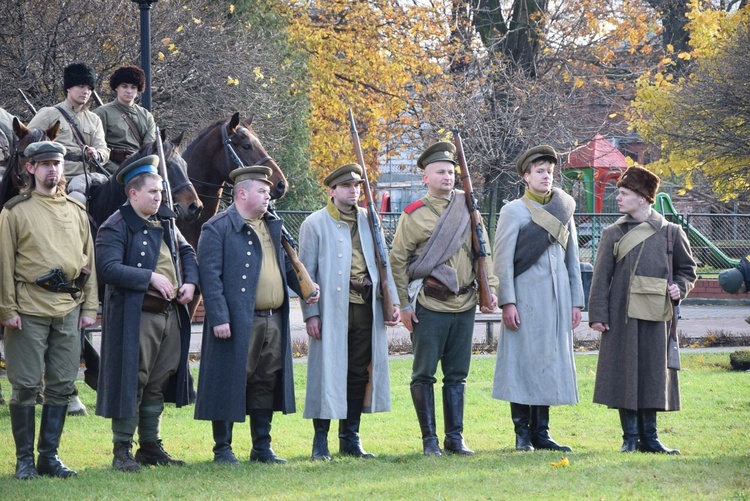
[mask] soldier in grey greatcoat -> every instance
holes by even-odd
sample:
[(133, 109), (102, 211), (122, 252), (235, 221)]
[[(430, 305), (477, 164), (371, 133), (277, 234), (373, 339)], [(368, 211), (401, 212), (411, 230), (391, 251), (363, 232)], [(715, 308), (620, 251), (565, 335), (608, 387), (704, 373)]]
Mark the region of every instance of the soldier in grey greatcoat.
[[(668, 322), (672, 316), (672, 302), (684, 299), (693, 287), (696, 277), (696, 267), (687, 237), (680, 227), (669, 222), (651, 208), (659, 186), (659, 178), (645, 169), (635, 166), (627, 170), (618, 183), (618, 207), (623, 216), (603, 231), (597, 252), (589, 300), (589, 325), (602, 334), (593, 401), (619, 410), (623, 432), (622, 452), (658, 452), (679, 454), (679, 450), (666, 448), (657, 438), (657, 411), (680, 411), (680, 396), (678, 371), (667, 367)], [(634, 295), (651, 294), (652, 309), (659, 310), (659, 318), (630, 307), (641, 302)], [(673, 251), (669, 253), (669, 237), (670, 225), (673, 237)], [(670, 256), (672, 261), (672, 278), (669, 263)]]
[(498, 343), (496, 368), (494, 378), (493, 397), (510, 402), (511, 415), (516, 435), (516, 449), (523, 451), (538, 449), (570, 451), (569, 447), (557, 444), (549, 435), (549, 406), (554, 405), (570, 405), (578, 402), (578, 396), (573, 348), (573, 331), (580, 323), (584, 297), (580, 274), (576, 229), (573, 219), (575, 202), (569, 195), (552, 186), (554, 168), (558, 161), (558, 155), (552, 146), (543, 145), (532, 148), (518, 158), (517, 170), (527, 186), (524, 196), (504, 206), (500, 212), (495, 242), (495, 273), (499, 278), (498, 301), (502, 306), (503, 324)]
[[(363, 171), (359, 164), (347, 164), (331, 172), (324, 180), (329, 197), (326, 207), (310, 215), (300, 227), (300, 258), (314, 281), (321, 285), (321, 297), (318, 303), (309, 306), (303, 303), (302, 308), (309, 340), (309, 354), (304, 418), (312, 418), (315, 433), (312, 452), (312, 460), (330, 460), (327, 437), (331, 419), (339, 419), (339, 450), (342, 455), (370, 458), (375, 456), (363, 450), (359, 434), (361, 412), (382, 412), (390, 410), (390, 389), (386, 327), (396, 325), (400, 317), (399, 305), (393, 305), (393, 320), (384, 318), (375, 248), (366, 210), (358, 207)], [(398, 297), (391, 274), (387, 277), (393, 299)]]

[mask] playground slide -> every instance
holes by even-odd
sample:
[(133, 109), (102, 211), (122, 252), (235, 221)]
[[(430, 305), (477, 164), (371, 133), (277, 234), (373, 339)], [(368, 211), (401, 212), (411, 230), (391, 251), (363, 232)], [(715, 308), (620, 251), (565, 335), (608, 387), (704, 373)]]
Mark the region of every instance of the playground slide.
[(668, 194), (664, 193), (658, 193), (653, 208), (663, 215), (669, 215), (673, 216), (672, 221), (681, 225), (683, 229), (687, 234), (692, 247), (702, 247), (709, 251), (711, 258), (710, 266), (719, 269), (723, 269), (736, 267), (739, 263), (739, 259), (734, 259), (729, 257), (700, 232), (691, 226), (688, 226), (684, 218), (677, 213)]

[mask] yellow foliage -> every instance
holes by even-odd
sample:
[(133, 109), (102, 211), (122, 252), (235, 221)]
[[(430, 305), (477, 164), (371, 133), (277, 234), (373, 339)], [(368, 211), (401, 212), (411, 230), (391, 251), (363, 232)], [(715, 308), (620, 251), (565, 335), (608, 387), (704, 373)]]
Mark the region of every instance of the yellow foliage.
[(564, 457), (558, 462), (551, 462), (550, 464), (554, 467), (566, 467), (570, 465), (568, 458)]
[(254, 67), (253, 70), (254, 76), (255, 74), (254, 81), (256, 81), (256, 82), (263, 79), (265, 77), (264, 76), (260, 67)]
[(157, 59), (158, 61), (162, 61), (165, 60), (165, 56), (161, 51), (157, 53)]
[(235, 10), (235, 8), (234, 4), (230, 4), (229, 7), (229, 15), (234, 14)]
[(182, 30), (184, 29), (182, 25), (181, 25), (175, 30), (178, 32), (184, 31)]
[(230, 76), (228, 77), (227, 78), (227, 85), (231, 85), (235, 86), (239, 85), (240, 82), (239, 79)]

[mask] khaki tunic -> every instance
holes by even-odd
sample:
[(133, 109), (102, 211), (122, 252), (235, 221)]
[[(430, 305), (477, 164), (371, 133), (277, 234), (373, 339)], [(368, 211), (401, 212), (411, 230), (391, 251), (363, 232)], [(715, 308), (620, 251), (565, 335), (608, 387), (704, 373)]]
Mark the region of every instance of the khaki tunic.
[[(66, 100), (58, 104), (68, 113), (77, 125), (85, 144), (97, 150), (101, 156), (102, 165), (108, 163), (110, 150), (107, 146), (101, 121), (97, 115), (84, 107), (81, 111), (75, 113), (69, 101)], [(82, 152), (74, 136), (70, 123), (54, 106), (41, 108), (28, 125), (29, 128), (47, 129), (56, 121), (60, 120), (60, 131), (56, 141), (64, 145), (67, 150), (67, 156), (81, 156)], [(82, 161), (71, 161), (65, 160), (65, 177), (69, 180), (74, 176), (84, 174), (84, 165)]]
[[(83, 302), (81, 314), (93, 318), (97, 316), (98, 302), (97, 281), (94, 263), (94, 247), (85, 211), (77, 202), (62, 194), (48, 195), (33, 191), (26, 199), (0, 212), (0, 320), (6, 321), (20, 313), (42, 317), (63, 317)], [(75, 300), (69, 293), (52, 292), (35, 285), (36, 279), (47, 274), (54, 268), (60, 268), (69, 280), (77, 278), (85, 265), (90, 268), (91, 274), (81, 295)]]
[[(153, 115), (146, 109), (139, 105), (127, 106), (115, 100), (95, 109), (94, 113), (101, 119), (107, 146), (111, 149), (125, 149), (135, 151), (139, 150), (144, 144), (153, 142), (156, 138), (156, 127)], [(127, 116), (140, 137), (139, 141), (122, 115)], [(110, 160), (106, 168), (112, 172), (116, 171), (119, 165)]]
[[(404, 211), (400, 216), (390, 256), (394, 279), (402, 308), (409, 304), (408, 295), (408, 264), (421, 253), (433, 232), (442, 212), (447, 208), (450, 202), (450, 198), (436, 197), (428, 194), (424, 197), (437, 212), (433, 212), (427, 204), (408, 213)], [(423, 289), (419, 291), (418, 298), (419, 303), (429, 310), (440, 312), (462, 312), (477, 307), (477, 290), (458, 296), (452, 296), (445, 302), (426, 296)], [(472, 252), (471, 231), (467, 241), (446, 263), (457, 270), (459, 287), (470, 285), (476, 278)], [(492, 259), (489, 254), (485, 260), (489, 285), (493, 294), (497, 290), (498, 280), (492, 272), (493, 268)], [(483, 227), (484, 237), (489, 249), (489, 239)], [(454, 190), (451, 196), (462, 193)]]

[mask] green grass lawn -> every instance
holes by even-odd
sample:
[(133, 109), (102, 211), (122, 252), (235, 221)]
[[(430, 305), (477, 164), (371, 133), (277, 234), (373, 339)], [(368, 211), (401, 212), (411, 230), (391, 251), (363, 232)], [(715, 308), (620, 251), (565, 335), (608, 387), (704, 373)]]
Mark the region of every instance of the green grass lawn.
[[(681, 376), (683, 411), (658, 415), (660, 438), (667, 446), (682, 449), (682, 456), (619, 453), (621, 434), (617, 412), (591, 403), (597, 358), (592, 355), (576, 357), (581, 404), (551, 409), (551, 434), (558, 442), (570, 445), (575, 451), (567, 454), (569, 467), (551, 466), (564, 456), (553, 452), (516, 453), (508, 403), (490, 398), (495, 357), (475, 357), (468, 384), (465, 435), (469, 446), (476, 451), (475, 457), (426, 457), (421, 454), (421, 439), (408, 388), (411, 360), (407, 358), (391, 360), (392, 412), (363, 416), (361, 433), (365, 449), (378, 455), (376, 460), (338, 459), (337, 442), (333, 429), (329, 438), (334, 459), (331, 463), (311, 462), (312, 423), (301, 418), (306, 367), (304, 363), (295, 364), (298, 414), (276, 415), (272, 435), (275, 452), (290, 461), (283, 466), (249, 464), (250, 437), (248, 423), (236, 424), (233, 447), (242, 464), (239, 468), (214, 466), (210, 423), (192, 420), (193, 408), (166, 409), (162, 429), (166, 450), (189, 464), (183, 468), (146, 468), (140, 475), (112, 471), (110, 421), (99, 417), (68, 418), (59, 453), (66, 464), (79, 472), (78, 478), (68, 480), (44, 479), (26, 482), (13, 479), (15, 455), (7, 407), (0, 407), (0, 499), (248, 499), (257, 498), (286, 499), (504, 499), (623, 499), (750, 499), (750, 374), (729, 371), (728, 354), (684, 354)], [(95, 394), (80, 384), (83, 402), (93, 411)], [(438, 402), (437, 418), (442, 430), (442, 413)], [(4, 392), (9, 393), (7, 380), (2, 380)]]

